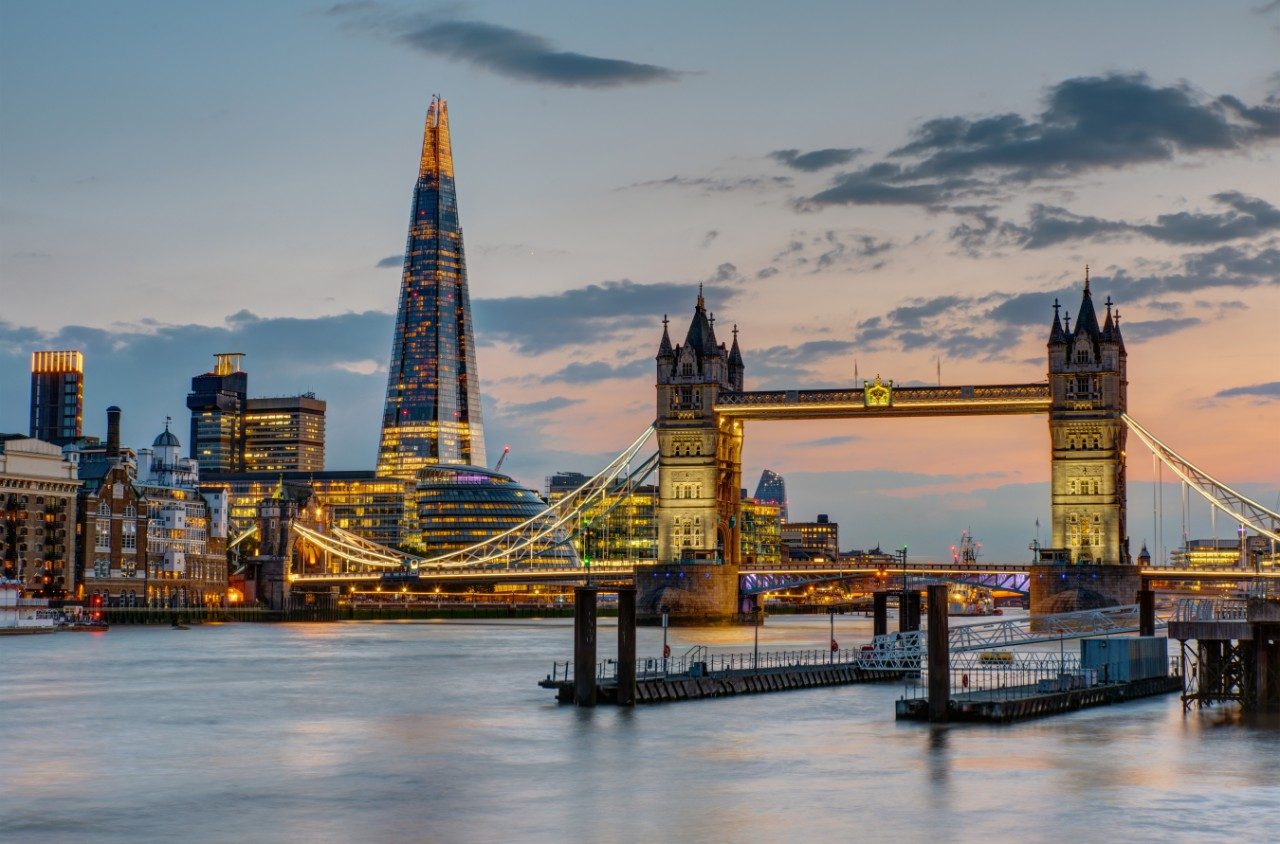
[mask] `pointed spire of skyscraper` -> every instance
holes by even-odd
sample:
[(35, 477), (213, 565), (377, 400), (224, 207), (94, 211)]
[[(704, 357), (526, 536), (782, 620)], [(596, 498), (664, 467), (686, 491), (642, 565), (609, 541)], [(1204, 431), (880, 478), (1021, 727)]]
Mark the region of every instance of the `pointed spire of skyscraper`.
[(479, 390), (462, 233), (458, 215), (447, 106), (443, 98), (435, 96), (427, 112), (418, 177), (415, 186), (388, 381), (377, 468), (378, 475), (413, 478), (426, 466), (439, 463), (485, 465), (485, 454)]

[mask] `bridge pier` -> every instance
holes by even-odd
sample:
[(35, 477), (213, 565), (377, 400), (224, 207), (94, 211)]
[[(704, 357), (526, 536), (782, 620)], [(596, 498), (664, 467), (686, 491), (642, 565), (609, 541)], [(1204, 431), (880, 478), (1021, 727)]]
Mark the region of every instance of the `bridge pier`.
[(882, 636), (887, 634), (887, 603), (888, 593), (883, 591), (878, 591), (873, 594), (873, 636)]
[(594, 707), (596, 702), (597, 615), (597, 589), (593, 587), (575, 587), (574, 642), (574, 700), (576, 705), (582, 707)]
[(656, 625), (661, 623), (664, 606), (669, 614), (669, 623), (674, 626), (695, 626), (739, 623), (739, 566), (716, 561), (688, 560), (683, 562), (641, 566), (636, 566), (637, 604), (637, 617), (640, 624)]
[(621, 706), (634, 706), (636, 701), (636, 589), (632, 587), (622, 587), (617, 590), (618, 604), (617, 681), (617, 692), (616, 703)]

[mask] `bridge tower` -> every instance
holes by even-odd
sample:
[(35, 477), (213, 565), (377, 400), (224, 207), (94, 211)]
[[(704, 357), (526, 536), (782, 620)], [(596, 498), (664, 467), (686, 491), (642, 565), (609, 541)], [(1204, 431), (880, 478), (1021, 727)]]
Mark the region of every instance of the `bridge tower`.
[(743, 365), (735, 330), (732, 350), (716, 340), (713, 315), (708, 313), (701, 289), (684, 343), (672, 347), (666, 319), (657, 357), (657, 434), (659, 453), (658, 560), (665, 563), (700, 557), (737, 562), (735, 548), (740, 526), (723, 517), (728, 503), (731, 507), (740, 494), (733, 477), (740, 478), (741, 424), (721, 433), (714, 408), (718, 392), (742, 390)]
[(744, 368), (735, 326), (732, 348), (716, 340), (713, 314), (708, 312), (701, 287), (683, 344), (671, 343), (666, 317), (656, 360), (656, 431), (659, 450), (657, 519), (658, 537), (658, 566), (638, 573), (640, 620), (653, 621), (664, 606), (685, 621), (729, 621), (736, 611), (740, 529), (737, 517), (740, 496), (742, 421), (718, 418), (714, 408), (720, 392), (742, 390)]
[[(1093, 300), (1086, 266), (1083, 294), (1073, 329), (1069, 312), (1063, 315), (1056, 300), (1048, 344), (1048, 376), (1050, 387), (1051, 503), (1052, 549), (1043, 549), (1063, 571), (1053, 573), (1054, 587), (1041, 577), (1032, 577), (1032, 612), (1091, 608), (1082, 604), (1132, 603), (1135, 585), (1127, 534), (1125, 453), (1127, 428), (1121, 416), (1127, 411), (1127, 354), (1120, 330), (1119, 313), (1107, 298), (1105, 322), (1100, 326)], [(1071, 594), (1050, 605), (1044, 603), (1062, 593)], [(1046, 588), (1036, 589), (1037, 580)]]

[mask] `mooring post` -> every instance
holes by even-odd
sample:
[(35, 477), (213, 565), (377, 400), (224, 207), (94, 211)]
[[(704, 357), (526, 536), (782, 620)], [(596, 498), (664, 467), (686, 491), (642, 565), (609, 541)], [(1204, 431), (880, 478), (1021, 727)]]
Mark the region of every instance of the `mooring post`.
[(1139, 636), (1155, 636), (1155, 594), (1150, 585), (1150, 581), (1144, 578), (1141, 584), (1141, 588), (1138, 593), (1139, 615)]
[(930, 722), (940, 723), (948, 721), (948, 710), (950, 683), (948, 616), (948, 588), (946, 584), (933, 584), (928, 586), (928, 629), (927, 633), (928, 675), (928, 705)]
[(888, 593), (884, 591), (878, 591), (873, 594), (873, 636), (883, 636), (887, 634), (887, 603)]
[(593, 587), (575, 587), (574, 644), (574, 700), (576, 705), (582, 707), (593, 707), (596, 702), (597, 622), (597, 589)]
[(921, 593), (916, 590), (904, 591), (900, 598), (899, 621), (899, 632), (911, 632), (920, 630), (921, 610)]
[(618, 706), (634, 706), (636, 694), (636, 587), (619, 587), (618, 593), (617, 693), (616, 702)]

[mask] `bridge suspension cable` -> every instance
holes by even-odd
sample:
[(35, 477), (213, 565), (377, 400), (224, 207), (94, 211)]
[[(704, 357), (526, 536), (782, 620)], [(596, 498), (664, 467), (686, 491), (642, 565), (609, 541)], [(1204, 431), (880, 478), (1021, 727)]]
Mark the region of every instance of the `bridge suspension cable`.
[(320, 548), (349, 562), (379, 568), (452, 569), (510, 563), (523, 557), (532, 558), (537, 552), (568, 544), (572, 531), (590, 508), (620, 492), (624, 495), (653, 472), (657, 465), (657, 453), (645, 457), (637, 470), (631, 472), (630, 467), (656, 429), (651, 423), (645, 431), (595, 475), (574, 490), (525, 521), (471, 546), (427, 557), (408, 554), (363, 538), (342, 528), (331, 527), (327, 534), (294, 523), (292, 530)]
[(1275, 512), (1220, 482), (1172, 449), (1127, 414), (1122, 414), (1122, 418), (1127, 425), (1164, 465), (1168, 466), (1182, 481), (1204, 498), (1217, 510), (1221, 511), (1241, 525), (1269, 538), (1274, 542), (1280, 542), (1280, 513)]

